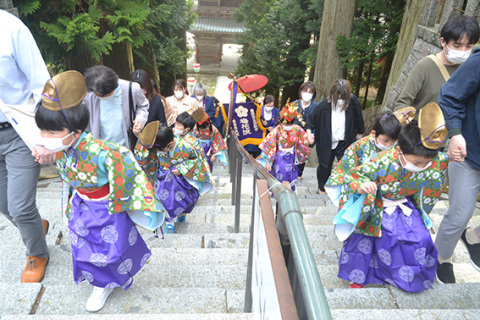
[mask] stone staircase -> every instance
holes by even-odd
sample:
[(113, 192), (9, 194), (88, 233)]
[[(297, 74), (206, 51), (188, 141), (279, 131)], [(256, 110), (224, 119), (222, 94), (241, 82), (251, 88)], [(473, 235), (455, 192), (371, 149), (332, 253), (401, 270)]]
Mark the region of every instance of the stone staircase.
[[(176, 234), (159, 234), (158, 239), (152, 231), (139, 230), (152, 252), (151, 260), (134, 278), (134, 282), (130, 290), (115, 289), (103, 309), (93, 317), (101, 319), (233, 319), (255, 319), (254, 314), (243, 314), (248, 256), (249, 230), (251, 206), (243, 206), (240, 233), (234, 234), (234, 208), (231, 204), (231, 188), (227, 169), (216, 165), (214, 173), (215, 186), (212, 191), (199, 199), (198, 204), (185, 223), (176, 224)], [(37, 204), (42, 216), (50, 221), (50, 230), (47, 236), (51, 257), (44, 280), (40, 283), (24, 284), (19, 282), (25, 261), (23, 245), (17, 229), (2, 215), (0, 219), (1, 256), (6, 258), (0, 265), (0, 319), (82, 319), (89, 315), (84, 306), (92, 287), (84, 282), (78, 285), (73, 282), (69, 231), (61, 216), (61, 183), (57, 177), (39, 182), (37, 194)], [(242, 203), (251, 204), (252, 190), (251, 184), (243, 188)]]
[[(448, 285), (434, 283), (433, 289), (419, 293), (407, 293), (390, 285), (370, 285), (363, 289), (349, 289), (347, 282), (337, 277), (338, 269), (338, 263), (342, 245), (333, 235), (332, 221), (337, 211), (330, 201), (327, 196), (315, 194), (317, 187), (314, 168), (306, 167), (305, 179), (298, 186), (298, 197), (304, 216), (304, 222), (317, 266), (331, 311), (333, 319), (387, 319), (391, 320), (422, 319), (480, 319), (480, 273), (471, 266), (465, 247), (460, 242), (457, 246), (453, 260), (457, 283)], [(435, 207), (430, 215), (434, 222), (433, 238), (448, 207), (448, 200), (445, 194)], [(480, 225), (480, 209), (477, 208), (470, 225)]]
[[(46, 239), (52, 254), (45, 278), (40, 284), (20, 284), (19, 280), (24, 266), (23, 245), (17, 230), (2, 215), (0, 219), (1, 257), (8, 257), (0, 265), (0, 318), (4, 320), (33, 319), (83, 319), (88, 315), (93, 319), (190, 319), (194, 320), (257, 319), (257, 315), (243, 313), (244, 294), (246, 278), (253, 182), (252, 169), (243, 165), (240, 234), (233, 233), (234, 221), (234, 208), (231, 204), (231, 187), (227, 169), (216, 166), (214, 170), (215, 185), (212, 191), (200, 198), (194, 211), (187, 217), (187, 223), (177, 224), (175, 234), (166, 234), (164, 239), (144, 230), (139, 230), (154, 254), (149, 262), (134, 279), (134, 283), (128, 291), (117, 289), (113, 292), (103, 309), (95, 315), (89, 314), (83, 307), (92, 287), (87, 283), (75, 284), (72, 277), (69, 232), (60, 215), (60, 181), (56, 178), (41, 181), (38, 188), (37, 201), (40, 213), (52, 223)], [(470, 265), (465, 248), (459, 244), (454, 257), (457, 284), (451, 285), (434, 284), (434, 289), (415, 294), (406, 293), (392, 286), (375, 285), (362, 289), (348, 289), (348, 282), (337, 278), (337, 267), (341, 246), (333, 234), (332, 222), (336, 209), (325, 196), (317, 195), (315, 167), (307, 167), (302, 181), (298, 185), (298, 197), (304, 217), (304, 222), (332, 315), (334, 319), (480, 319), (480, 274)], [(448, 204), (446, 197), (438, 203), (431, 216), (437, 229)], [(480, 224), (480, 209), (476, 209), (472, 224)]]

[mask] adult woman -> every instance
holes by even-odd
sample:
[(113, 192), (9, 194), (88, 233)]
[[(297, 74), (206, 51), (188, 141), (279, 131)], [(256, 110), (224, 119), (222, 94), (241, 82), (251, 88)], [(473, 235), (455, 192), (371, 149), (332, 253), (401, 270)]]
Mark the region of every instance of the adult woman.
[(129, 112), (130, 114), (129, 92), (132, 92), (133, 105), (135, 113), (133, 132), (135, 135), (139, 135), (148, 118), (149, 101), (145, 97), (139, 84), (120, 79), (113, 69), (103, 66), (94, 66), (85, 71), (84, 76), (88, 92), (83, 101), (90, 113), (90, 118), (87, 130), (91, 132), (94, 139), (99, 139), (117, 143), (130, 148), (135, 144), (134, 137), (129, 135), (128, 130), (131, 126)]
[[(300, 122), (297, 118), (295, 123), (301, 126), (306, 131), (306, 123), (309, 117), (312, 112), (319, 104), (319, 103), (313, 100), (316, 95), (316, 89), (312, 81), (306, 81), (300, 86), (299, 91), (299, 99), (295, 101), (298, 105), (298, 112), (304, 122)], [(301, 163), (303, 164), (298, 165), (299, 173), (299, 180), (302, 177), (305, 165), (305, 163)]]
[(172, 87), (175, 94), (166, 98), (165, 113), (167, 120), (167, 124), (169, 127), (175, 124), (175, 120), (178, 114), (193, 109), (193, 110), (197, 109), (199, 105), (197, 101), (193, 97), (188, 96), (188, 92), (186, 84), (183, 79), (176, 79)]
[(263, 105), (261, 113), (261, 118), (262, 124), (267, 130), (266, 134), (270, 133), (276, 126), (277, 122), (279, 118), (279, 111), (274, 105), (275, 101), (273, 96), (271, 95), (266, 95), (263, 102)]
[(149, 112), (147, 123), (158, 120), (160, 123), (167, 124), (164, 105), (161, 96), (156, 94), (153, 88), (151, 79), (146, 71), (139, 69), (133, 72), (131, 76), (131, 80), (139, 84), (144, 94), (150, 103)]
[(196, 83), (193, 89), (193, 95), (192, 97), (196, 99), (200, 107), (202, 107), (208, 115), (211, 120), (212, 124), (216, 127), (218, 127), (220, 123), (220, 119), (215, 118), (216, 110), (216, 106), (212, 97), (208, 96), (205, 85), (201, 83)]
[(359, 101), (355, 95), (351, 94), (351, 86), (349, 80), (340, 79), (335, 80), (330, 90), (330, 96), (322, 101), (320, 103), (309, 116), (307, 122), (307, 133), (309, 137), (309, 143), (315, 142), (319, 165), (317, 169), (317, 178), (320, 195), (325, 193), (325, 184), (331, 172), (334, 159), (341, 159), (347, 147), (356, 140), (360, 139), (365, 129)]

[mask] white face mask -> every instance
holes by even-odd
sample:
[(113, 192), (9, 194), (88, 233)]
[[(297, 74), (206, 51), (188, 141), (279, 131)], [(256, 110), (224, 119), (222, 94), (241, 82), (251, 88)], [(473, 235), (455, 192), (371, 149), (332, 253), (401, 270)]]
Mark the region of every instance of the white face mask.
[(43, 144), (45, 148), (55, 153), (61, 151), (68, 149), (73, 143), (74, 139), (69, 143), (71, 144), (65, 145), (63, 144), (63, 140), (75, 133), (71, 131), (71, 133), (62, 138), (44, 138), (43, 140)]
[(184, 96), (184, 92), (182, 91), (174, 91), (174, 94), (177, 99), (182, 99)]
[(378, 149), (382, 150), (382, 151), (391, 149), (394, 145), (388, 146), (387, 146), (383, 144), (379, 141), (376, 138), (375, 141), (375, 145), (376, 145)]
[(313, 93), (303, 92), (301, 93), (302, 99), (302, 100), (306, 102), (310, 102), (311, 101), (313, 97)]
[(204, 98), (205, 97), (201, 95), (197, 95), (196, 98), (198, 101), (202, 101)]
[(416, 166), (407, 161), (403, 154), (402, 152), (401, 155), (406, 164), (404, 166), (401, 162), (403, 168), (410, 172), (416, 173), (414, 172), (420, 172), (430, 167), (432, 163), (431, 164), (431, 160), (425, 167), (421, 168)]
[(184, 130), (179, 129), (175, 128), (174, 131), (175, 134), (181, 136), (185, 135), (187, 133), (184, 133)]
[(338, 99), (337, 102), (337, 106), (342, 107), (344, 106), (345, 102), (346, 101), (342, 99)]
[(274, 107), (269, 107), (265, 106), (264, 109), (266, 112), (271, 113)]
[(445, 54), (447, 60), (452, 63), (455, 64), (460, 64), (466, 61), (469, 56), (470, 56), (471, 52), (471, 50), (466, 51), (462, 51), (449, 48), (447, 44), (445, 48), (448, 48), (448, 54)]
[(293, 129), (294, 125), (282, 125), (284, 130), (287, 131), (291, 131)]

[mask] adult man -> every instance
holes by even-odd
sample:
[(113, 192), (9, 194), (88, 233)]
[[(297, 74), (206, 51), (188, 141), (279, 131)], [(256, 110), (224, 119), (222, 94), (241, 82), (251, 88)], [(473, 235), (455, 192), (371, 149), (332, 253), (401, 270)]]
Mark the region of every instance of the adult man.
[[(42, 280), (49, 257), (45, 236), (48, 229), (48, 222), (41, 219), (40, 215), (36, 206), (36, 191), (40, 170), (40, 165), (33, 157), (30, 150), (8, 121), (6, 116), (0, 110), (0, 211), (18, 228), (26, 247), (27, 263), (22, 276), (21, 282), (38, 282)], [(50, 77), (44, 61), (32, 35), (28, 29), (18, 18), (4, 10), (0, 10), (0, 40), (1, 44), (0, 49), (0, 99), (7, 105), (25, 105), (32, 96), (38, 102), (45, 83)], [(38, 156), (39, 163), (44, 161), (43, 156)]]
[(476, 49), (468, 59), (455, 73), (446, 84), (441, 87), (439, 98), (439, 104), (442, 109), (451, 140), (448, 152), (451, 161), (448, 166), (449, 178), (449, 208), (440, 225), (435, 242), (438, 252), (437, 281), (444, 283), (455, 283), (452, 260), (453, 253), (459, 239), (464, 243), (468, 250), (473, 266), (480, 271), (480, 236), (477, 229), (466, 228), (474, 210), (480, 188), (480, 49)]
[(413, 69), (407, 80), (403, 90), (395, 104), (395, 110), (410, 106), (414, 106), (418, 110), (425, 105), (431, 102), (437, 102), (440, 88), (448, 79), (468, 57), (474, 45), (479, 39), (480, 31), (478, 23), (473, 17), (465, 15), (461, 15), (448, 20), (442, 28), (440, 35), (440, 42), (443, 50), (434, 55), (427, 56), (418, 62)]

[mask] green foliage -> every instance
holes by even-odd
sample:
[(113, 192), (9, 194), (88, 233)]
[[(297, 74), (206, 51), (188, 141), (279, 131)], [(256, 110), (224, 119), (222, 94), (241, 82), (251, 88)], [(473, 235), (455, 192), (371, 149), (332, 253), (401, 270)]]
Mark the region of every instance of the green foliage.
[[(405, 0), (357, 0), (357, 8), (355, 16), (354, 27), (350, 39), (340, 35), (337, 40), (337, 47), (342, 57), (343, 65), (348, 71), (349, 78), (354, 86), (359, 83), (363, 87), (368, 79), (364, 79), (368, 66), (372, 61), (372, 82), (378, 86), (382, 72), (383, 64), (383, 58), (390, 54), (394, 54), (403, 16), (405, 4)], [(360, 75), (361, 66), (365, 66)]]
[(34, 35), (48, 65), (53, 66), (53, 71), (58, 72), (65, 68), (65, 58), (66, 54), (79, 57), (86, 56), (101, 63), (102, 57), (111, 53), (113, 44), (120, 43), (130, 43), (134, 51), (136, 59), (135, 63), (140, 65), (151, 62), (145, 51), (157, 56), (158, 66), (161, 70), (174, 73), (184, 71), (186, 54), (181, 45), (179, 34), (184, 33), (191, 27), (196, 16), (189, 12), (194, 2), (182, 0), (64, 0), (18, 0), (13, 3), (19, 9), (20, 17), (27, 25)]
[(269, 0), (265, 1), (255, 0), (244, 0), (235, 13), (235, 19), (240, 22), (244, 22), (246, 32), (239, 40), (243, 47), (239, 65), (235, 73), (241, 75), (253, 73), (264, 74), (270, 79), (264, 90), (270, 93), (277, 94), (280, 88), (286, 89), (290, 92), (295, 92), (298, 87), (304, 80), (307, 68), (314, 64), (316, 53), (316, 47), (310, 43), (318, 38), (320, 27), (320, 20), (323, 8), (323, 0)]

